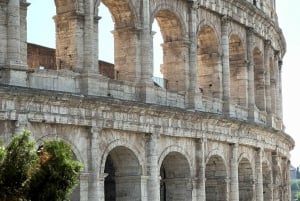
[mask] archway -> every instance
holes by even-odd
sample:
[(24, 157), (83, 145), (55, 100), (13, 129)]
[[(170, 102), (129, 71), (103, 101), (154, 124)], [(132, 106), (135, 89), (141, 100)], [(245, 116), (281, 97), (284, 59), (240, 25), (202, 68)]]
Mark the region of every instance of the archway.
[[(30, 6), (28, 7), (27, 18), (27, 55), (27, 64), (29, 68), (48, 69), (56, 69), (56, 52), (55, 22), (52, 17), (56, 15), (56, 8), (54, 0), (41, 1), (37, 0), (30, 0)], [(48, 9), (42, 9), (46, 7)]]
[(141, 200), (141, 169), (140, 164), (137, 158), (133, 152), (124, 146), (120, 146), (115, 148), (111, 151), (107, 157), (104, 171), (107, 175), (104, 182), (105, 201), (115, 201), (119, 200), (126, 201), (137, 201)]
[(202, 26), (198, 36), (198, 67), (199, 87), (205, 97), (206, 96), (212, 98), (216, 98), (220, 99), (222, 95), (221, 92), (221, 79), (222, 77), (221, 72), (222, 72), (218, 41), (215, 31), (207, 25)]
[(219, 156), (215, 155), (213, 157), (212, 155), (206, 165), (205, 172), (205, 176), (206, 180), (205, 185), (206, 197), (206, 201), (222, 201), (226, 200), (226, 193), (227, 185), (226, 180), (227, 176), (226, 169), (223, 159)]
[(264, 199), (262, 200), (267, 201), (271, 201), (272, 199), (272, 191), (271, 187), (272, 183), (272, 177), (271, 170), (267, 163), (265, 161), (263, 164), (262, 162), (262, 166), (263, 182), (263, 195)]
[(190, 172), (190, 167), (188, 162), (184, 155), (180, 153), (176, 152), (171, 152), (164, 159), (160, 168), (161, 183), (160, 192), (160, 201), (181, 201), (183, 200), (188, 201), (192, 201), (191, 183), (190, 178), (191, 177)]
[(173, 91), (185, 91), (185, 78), (187, 75), (185, 70), (187, 64), (184, 58), (188, 55), (188, 49), (183, 40), (183, 35), (182, 26), (178, 17), (172, 12), (168, 10), (160, 10), (155, 17), (159, 26), (163, 40), (163, 45), (162, 43), (163, 51), (163, 63), (161, 66), (161, 72), (167, 83), (166, 86), (167, 89)]
[(255, 47), (253, 51), (254, 67), (254, 77), (255, 99), (256, 107), (261, 111), (265, 111), (266, 107), (265, 92), (265, 73), (263, 65), (263, 55), (261, 51), (256, 47)]
[[(114, 23), (114, 28), (113, 32), (114, 42), (114, 78), (120, 80), (135, 81), (138, 76), (136, 71), (137, 67), (139, 61), (137, 59), (139, 43), (139, 35), (137, 32), (135, 25), (135, 16), (131, 6), (128, 1), (122, 0), (117, 1), (113, 0), (102, 0), (101, 2), (107, 7)], [(99, 25), (99, 29), (101, 33), (102, 29), (107, 30), (107, 27)], [(103, 39), (98, 41), (101, 44), (107, 42)], [(105, 47), (109, 49), (105, 50), (112, 51), (110, 47)], [(102, 55), (101, 48), (99, 54)]]
[(238, 169), (239, 191), (239, 201), (252, 201), (253, 199), (253, 195), (254, 181), (253, 172), (249, 160), (245, 158), (244, 158), (240, 161)]
[(233, 104), (235, 104), (246, 107), (247, 105), (247, 68), (245, 60), (246, 55), (245, 52), (242, 41), (238, 35), (231, 35), (229, 42), (229, 46), (230, 68), (230, 86), (231, 100)]

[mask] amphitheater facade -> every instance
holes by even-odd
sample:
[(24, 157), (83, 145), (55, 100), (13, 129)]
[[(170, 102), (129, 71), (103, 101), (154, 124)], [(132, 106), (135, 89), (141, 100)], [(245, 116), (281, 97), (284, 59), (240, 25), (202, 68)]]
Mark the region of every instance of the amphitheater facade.
[[(88, 0), (55, 0), (56, 50), (39, 51), (27, 42), (27, 15), (29, 3), (24, 0), (0, 0), (0, 122), (1, 136), (7, 143), (14, 133), (19, 133), (27, 127), (38, 142), (47, 139), (63, 140), (72, 146), (75, 157), (85, 165), (80, 177), (80, 183), (72, 194), (72, 200), (77, 201), (234, 201), (291, 201), (289, 181), (290, 153), (294, 146), (294, 141), (284, 130), (282, 111), (281, 73), (283, 56), (286, 50), (285, 40), (277, 20), (275, 0)], [(98, 31), (106, 27), (97, 27), (101, 14), (97, 11), (101, 3), (109, 9), (114, 22), (114, 63), (107, 67), (108, 71), (99, 71), (98, 50)], [(163, 40), (162, 82), (156, 83), (153, 77), (153, 38), (152, 24), (154, 20), (158, 22)]]

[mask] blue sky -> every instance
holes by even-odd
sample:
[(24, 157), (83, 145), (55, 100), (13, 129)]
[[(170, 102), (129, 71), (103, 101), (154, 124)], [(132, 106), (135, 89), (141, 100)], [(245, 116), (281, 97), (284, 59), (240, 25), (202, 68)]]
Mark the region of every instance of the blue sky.
[[(293, 137), (296, 142), (296, 147), (291, 153), (291, 159), (293, 166), (299, 166), (300, 164), (300, 112), (300, 97), (299, 93), (300, 83), (300, 67), (299, 63), (300, 53), (300, 14), (299, 10), (300, 6), (300, 0), (277, 0), (277, 12), (279, 19), (279, 23), (285, 35), (287, 43), (287, 52), (283, 60), (283, 68), (282, 81), (284, 122), (286, 127), (286, 132)], [(31, 4), (28, 10), (28, 41), (34, 43), (54, 48), (55, 46), (55, 28), (53, 19), (51, 17), (55, 15), (55, 8), (53, 0), (28, 0)], [(108, 11), (102, 6), (100, 6), (101, 19), (99, 27), (105, 27), (106, 31), (100, 30), (100, 38), (105, 38), (105, 44), (100, 43), (99, 45), (100, 59), (110, 62), (113, 62), (113, 51), (107, 51), (107, 47), (113, 47), (113, 39), (111, 31), (113, 28), (111, 17)], [(161, 60), (161, 57), (159, 57), (161, 50), (160, 46), (161, 40), (157, 27), (153, 30), (158, 32), (154, 37), (155, 61), (157, 68), (155, 68), (155, 74), (159, 76), (159, 64)]]

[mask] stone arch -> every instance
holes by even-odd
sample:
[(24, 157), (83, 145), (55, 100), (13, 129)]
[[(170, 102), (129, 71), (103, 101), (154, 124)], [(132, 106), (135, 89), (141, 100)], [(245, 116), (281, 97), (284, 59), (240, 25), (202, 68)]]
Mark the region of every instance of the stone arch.
[(163, 8), (155, 12), (155, 17), (160, 28), (161, 33), (163, 40), (162, 49), (163, 47), (163, 63), (161, 66), (161, 72), (163, 76), (167, 81), (166, 88), (172, 91), (185, 91), (186, 87), (186, 77), (188, 76), (186, 71), (188, 63), (185, 58), (187, 58), (188, 54), (188, 46), (185, 41), (184, 38), (185, 33), (184, 28), (185, 27), (182, 21), (180, 16), (174, 11), (170, 9)]
[(212, 98), (216, 98), (220, 99), (222, 95), (221, 84), (222, 81), (221, 76), (222, 69), (221, 62), (221, 57), (219, 49), (219, 41), (216, 33), (214, 29), (210, 26), (206, 24), (201, 27), (198, 34), (198, 51), (197, 55), (198, 61), (198, 70), (199, 84), (198, 82), (199, 87), (205, 96)]
[(140, 200), (142, 196), (142, 170), (140, 162), (134, 152), (125, 146), (116, 146), (109, 152), (106, 158), (104, 170), (104, 174), (106, 175), (104, 182), (104, 187), (105, 201), (117, 200), (128, 201), (136, 200)]
[(247, 105), (247, 87), (248, 89), (247, 80), (247, 73), (246, 56), (246, 52), (244, 46), (244, 45), (240, 36), (236, 34), (231, 34), (229, 38), (229, 51), (230, 73), (230, 95), (232, 103), (235, 104), (246, 107)]
[[(129, 0), (121, 0), (117, 1), (111, 0), (101, 0), (101, 4), (102, 3), (109, 9), (113, 19), (115, 26), (116, 29), (125, 28), (131, 27), (132, 28), (136, 27), (138, 23), (138, 18), (132, 2)], [(98, 8), (100, 5), (100, 1), (96, 4), (96, 8)]]
[(62, 135), (52, 135), (48, 134), (50, 135), (45, 135), (36, 140), (36, 141), (39, 145), (39, 143), (48, 140), (58, 140), (62, 141), (71, 146), (71, 148), (77, 160), (79, 160), (84, 166), (84, 167), (83, 171), (87, 171), (87, 162), (81, 154), (80, 150), (78, 149), (76, 145), (73, 144), (70, 140), (66, 138)]
[[(76, 159), (82, 163), (84, 168), (83, 168), (82, 172), (87, 172), (88, 167), (87, 166), (87, 161), (84, 160), (78, 148), (69, 140), (62, 135), (46, 135), (36, 140), (37, 143), (42, 142), (48, 140), (55, 140), (62, 141), (71, 146), (72, 151)], [(71, 194), (70, 195), (70, 200), (73, 201), (79, 201), (81, 198), (80, 184), (81, 186), (80, 181), (73, 190)]]
[[(107, 7), (112, 17), (114, 24), (113, 36), (114, 38), (114, 73), (110, 77), (120, 80), (124, 80), (133, 82), (138, 78), (137, 71), (139, 61), (137, 59), (139, 43), (139, 34), (137, 30), (139, 22), (137, 15), (132, 2), (128, 0), (122, 0), (118, 1), (110, 0), (102, 0), (101, 3)], [(105, 31), (105, 27), (99, 27), (100, 31), (104, 29)], [(97, 9), (101, 2), (96, 3)], [(96, 29), (98, 31), (98, 25)]]
[(105, 164), (107, 160), (107, 158), (110, 152), (117, 147), (125, 147), (133, 152), (134, 155), (136, 156), (139, 163), (140, 165), (141, 163), (141, 170), (143, 174), (145, 170), (143, 164), (145, 164), (145, 161), (143, 157), (143, 151), (133, 144), (126, 139), (122, 138), (114, 140), (108, 144), (103, 152), (103, 153), (100, 160), (100, 165), (99, 172), (100, 170), (100, 175), (103, 175), (104, 173), (105, 168)]
[(248, 158), (242, 156), (239, 160), (238, 172), (239, 188), (239, 200), (242, 201), (252, 201), (254, 198), (254, 178), (253, 169), (249, 160), (248, 159)]
[(187, 158), (183, 154), (179, 152), (174, 151), (170, 152), (164, 157), (160, 167), (160, 174), (161, 178), (160, 187), (160, 200), (168, 200), (179, 201), (183, 200), (190, 201), (192, 200), (192, 185), (191, 176), (190, 165)]
[(206, 200), (209, 201), (220, 201), (225, 200), (227, 191), (227, 179), (228, 177), (226, 165), (224, 158), (220, 155), (212, 154), (214, 155), (210, 155), (208, 159), (207, 159), (205, 171), (205, 177), (206, 181), (205, 182)]
[(172, 152), (176, 152), (181, 154), (187, 159), (189, 166), (190, 164), (189, 169), (189, 173), (190, 171), (192, 176), (194, 173), (193, 168), (192, 170), (193, 164), (190, 154), (188, 154), (188, 153), (185, 149), (178, 145), (172, 145), (167, 147), (162, 151), (162, 152), (159, 157), (158, 162), (158, 167), (161, 167), (162, 165), (162, 163), (164, 159), (168, 154)]
[(264, 65), (263, 54), (261, 50), (257, 47), (256, 46), (253, 50), (254, 71), (254, 79), (255, 99), (256, 107), (261, 111), (265, 111), (266, 106), (265, 93), (265, 74)]
[(272, 171), (271, 166), (268, 160), (263, 160), (262, 165), (263, 184), (263, 194), (264, 200), (269, 201), (267, 200), (272, 200), (272, 187), (271, 187), (273, 182), (272, 179)]

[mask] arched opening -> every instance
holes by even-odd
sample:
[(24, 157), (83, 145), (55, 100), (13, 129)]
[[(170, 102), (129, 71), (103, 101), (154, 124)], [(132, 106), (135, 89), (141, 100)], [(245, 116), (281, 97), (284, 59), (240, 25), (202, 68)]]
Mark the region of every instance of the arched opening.
[(185, 80), (187, 73), (185, 70), (187, 64), (185, 60), (188, 54), (188, 49), (183, 40), (183, 36), (182, 27), (178, 17), (172, 12), (168, 10), (162, 10), (157, 13), (155, 17), (159, 26), (160, 30), (163, 40), (162, 49), (163, 47), (163, 63), (161, 66), (161, 72), (163, 76), (167, 81), (166, 87), (168, 90), (180, 92), (181, 91), (185, 91)]
[(163, 63), (163, 50), (162, 48), (163, 40), (160, 29), (158, 23), (156, 19), (155, 18), (152, 26), (153, 42), (153, 81), (159, 86), (163, 88), (166, 88), (166, 81), (163, 77), (163, 75), (161, 71), (161, 66)]
[(126, 201), (141, 200), (141, 169), (140, 164), (137, 158), (133, 152), (125, 147), (121, 146), (115, 148), (111, 151), (107, 157), (104, 171), (107, 175), (104, 182), (104, 187), (105, 201), (115, 201), (119, 200)]
[(247, 105), (247, 68), (245, 60), (246, 56), (242, 41), (238, 35), (231, 35), (229, 42), (229, 46), (230, 68), (230, 90), (231, 100), (233, 104), (235, 104), (246, 107)]
[(98, 59), (99, 70), (100, 74), (101, 74), (110, 78), (113, 79), (115, 78), (114, 61), (114, 35), (113, 37), (114, 23), (112, 17), (109, 10), (104, 4), (100, 4), (99, 9), (99, 16), (100, 18), (98, 22), (98, 45), (99, 49), (98, 54)]
[(162, 164), (160, 168), (161, 183), (160, 184), (160, 201), (181, 201), (183, 200), (188, 201), (192, 201), (191, 183), (190, 178), (191, 178), (190, 167), (188, 162), (186, 158), (181, 154), (177, 152), (172, 152), (167, 155)]
[(264, 199), (262, 200), (267, 201), (271, 201), (272, 199), (272, 192), (271, 188), (272, 184), (272, 180), (270, 179), (272, 179), (271, 170), (269, 166), (268, 166), (266, 162), (262, 163), (263, 182), (263, 195)]
[(220, 58), (218, 40), (214, 30), (208, 25), (204, 25), (201, 29), (198, 38), (198, 69), (199, 85), (200, 91), (202, 91), (204, 96), (212, 98), (216, 98), (221, 99), (222, 94), (221, 93), (221, 81), (222, 75), (221, 62)]
[[(114, 38), (114, 78), (120, 80), (135, 81), (137, 77), (136, 73), (137, 63), (138, 65), (137, 57), (138, 51), (137, 49), (139, 41), (139, 35), (136, 30), (134, 20), (135, 22), (134, 15), (129, 4), (124, 0), (114, 1), (116, 0), (102, 0), (101, 2), (107, 7), (112, 17), (114, 24), (113, 36)], [(100, 32), (104, 29), (108, 29), (100, 24), (99, 28)], [(107, 43), (103, 39), (99, 40), (99, 44), (103, 44)], [(109, 47), (105, 47), (107, 50), (100, 50), (99, 55), (103, 55), (102, 51), (107, 51)]]
[(206, 165), (205, 174), (206, 181), (205, 184), (206, 197), (206, 201), (222, 201), (226, 200), (226, 193), (227, 185), (226, 180), (227, 176), (226, 169), (223, 159), (219, 156), (215, 155), (211, 157), (210, 158)]
[(254, 67), (254, 80), (255, 86), (254, 84), (255, 92), (255, 99), (256, 107), (261, 111), (265, 111), (266, 109), (265, 90), (265, 73), (263, 65), (263, 54), (256, 46), (253, 51)]
[(48, 69), (56, 69), (56, 51), (55, 26), (55, 22), (53, 18), (56, 14), (56, 8), (54, 0), (41, 1), (37, 0), (30, 0), (30, 6), (28, 7), (27, 20), (27, 63), (29, 68)]
[(253, 196), (254, 180), (253, 173), (250, 162), (245, 158), (244, 158), (240, 161), (238, 169), (239, 191), (239, 201), (251, 201), (253, 200)]

